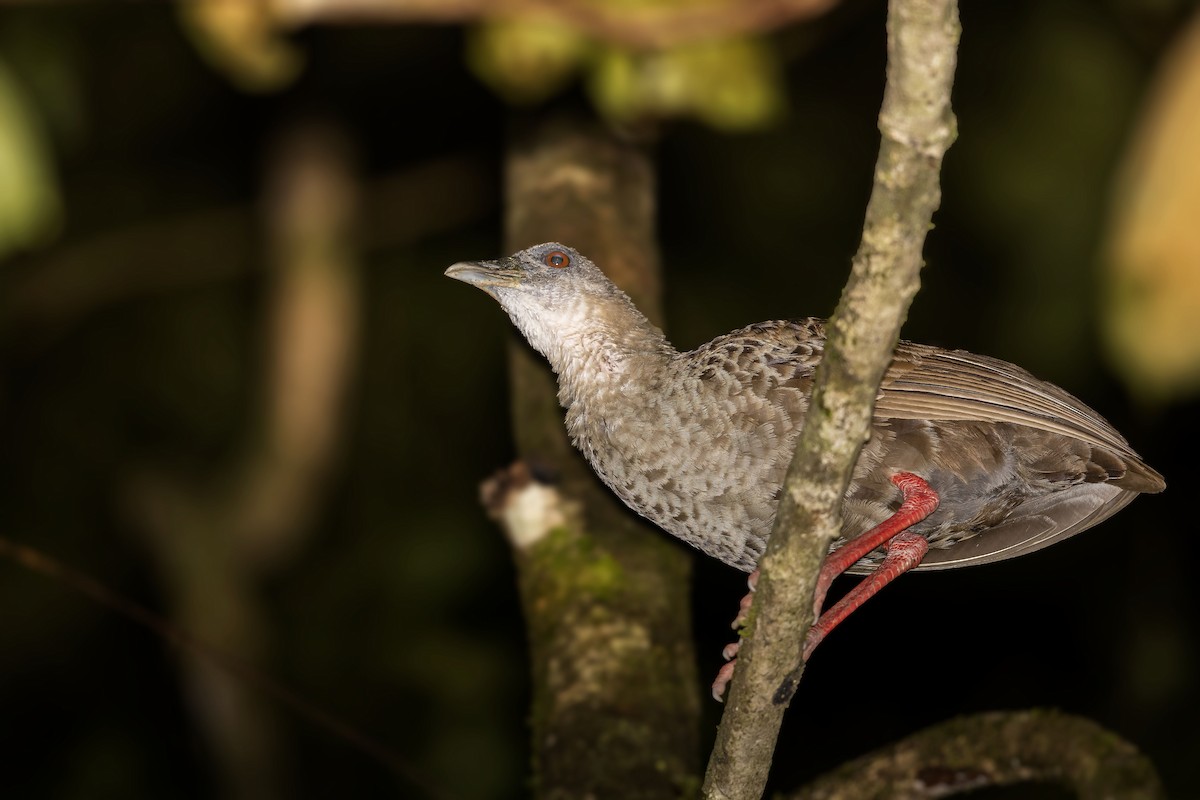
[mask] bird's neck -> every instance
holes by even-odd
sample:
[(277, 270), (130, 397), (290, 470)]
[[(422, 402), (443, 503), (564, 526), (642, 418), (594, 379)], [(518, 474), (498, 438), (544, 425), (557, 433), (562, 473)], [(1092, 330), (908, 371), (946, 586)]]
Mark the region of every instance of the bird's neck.
[(520, 309), (510, 309), (510, 315), (532, 346), (546, 357), (559, 378), (559, 400), (567, 408), (618, 392), (633, 391), (643, 375), (660, 373), (663, 366), (676, 352), (660, 329), (651, 323), (625, 295), (617, 297), (593, 298), (582, 296), (557, 306), (552, 313), (522, 313)]

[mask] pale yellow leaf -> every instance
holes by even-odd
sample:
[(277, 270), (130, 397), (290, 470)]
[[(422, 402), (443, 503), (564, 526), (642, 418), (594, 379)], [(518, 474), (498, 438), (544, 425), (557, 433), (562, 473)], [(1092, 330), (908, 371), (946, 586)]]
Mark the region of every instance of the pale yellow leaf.
[(1104, 325), (1108, 350), (1114, 364), (1136, 395), (1158, 402), (1200, 392), (1200, 19), (1198, 15), (1164, 60), (1116, 184), (1110, 238), (1105, 249)]
[(240, 89), (252, 92), (274, 91), (291, 83), (299, 73), (303, 63), (302, 54), (284, 36), (268, 0), (189, 0), (178, 5), (181, 20), (196, 49), (211, 65), (225, 73)]

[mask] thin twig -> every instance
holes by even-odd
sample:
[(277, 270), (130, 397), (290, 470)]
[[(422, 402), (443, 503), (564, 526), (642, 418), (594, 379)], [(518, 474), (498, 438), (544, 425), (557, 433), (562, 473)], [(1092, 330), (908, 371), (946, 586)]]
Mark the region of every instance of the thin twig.
[(875, 397), (912, 299), (918, 289), (924, 239), (940, 197), (938, 178), (941, 159), (956, 134), (950, 101), (959, 31), (955, 0), (894, 0), (889, 4), (887, 84), (879, 122), (882, 140), (861, 244), (841, 300), (829, 326), (830, 333), (798, 447), (787, 476), (774, 529), (765, 555), (751, 622), (702, 792), (706, 798), (759, 798), (763, 792), (780, 724), (802, 672), (801, 642), (812, 621), (813, 582), (829, 546), (841, 529), (840, 505), (862, 446), (868, 437)]
[(163, 640), (208, 664), (214, 666), (286, 706), (313, 724), (370, 756), (403, 780), (435, 800), (451, 800), (452, 796), (383, 744), (272, 679), (250, 664), (176, 627), (164, 618), (118, 593), (86, 574), (34, 548), (0, 536), (0, 556), (72, 589), (150, 631)]

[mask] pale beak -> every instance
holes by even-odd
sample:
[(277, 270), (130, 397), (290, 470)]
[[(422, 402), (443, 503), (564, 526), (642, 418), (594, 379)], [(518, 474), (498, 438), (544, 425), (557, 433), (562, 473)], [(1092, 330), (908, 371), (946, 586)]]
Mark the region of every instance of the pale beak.
[(522, 270), (512, 257), (493, 261), (459, 262), (449, 267), (444, 274), (449, 277), (475, 286), (490, 293), (489, 288), (494, 287), (514, 288), (521, 285)]

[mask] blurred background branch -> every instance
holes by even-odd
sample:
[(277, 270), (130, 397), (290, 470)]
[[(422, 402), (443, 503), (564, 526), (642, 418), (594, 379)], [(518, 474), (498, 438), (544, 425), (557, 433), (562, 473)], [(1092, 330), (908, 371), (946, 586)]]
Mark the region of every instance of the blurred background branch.
[[(262, 269), (259, 251), (259, 215), (249, 206), (204, 211), (141, 222), (31, 256), (21, 269), (0, 273), (0, 336), (19, 341), (23, 350), (44, 347), (112, 304), (249, 276)], [(362, 199), (353, 231), (355, 247), (365, 253), (402, 247), (416, 240), (476, 222), (494, 208), (495, 182), (482, 156), (462, 155), (430, 159), (394, 175), (378, 177), (362, 186)]]
[(281, 21), (294, 25), (318, 22), (465, 23), (489, 19), (537, 19), (564, 24), (585, 35), (623, 45), (647, 48), (668, 47), (704, 39), (767, 31), (818, 15), (828, 9), (837, 0), (705, 0), (680, 4), (669, 0), (640, 0), (632, 3), (612, 4), (582, 0), (555, 2), (543, 0), (453, 0), (444, 3), (437, 0), (273, 0), (272, 5)]
[[(351, 377), (359, 327), (357, 263), (352, 243), (358, 203), (353, 168), (344, 136), (324, 123), (301, 121), (285, 126), (268, 163), (262, 209), (268, 234), (267, 255), (271, 276), (264, 319), (264, 365), (261, 369), (263, 408), (236, 464), (220, 467), (220, 479), (178, 477), (159, 467), (140, 467), (129, 480), (129, 506), (144, 534), (179, 626), (217, 647), (259, 663), (270, 658), (272, 640), (257, 596), (263, 575), (290, 561), (311, 529), (340, 436), (343, 400)], [(295, 794), (283, 742), (261, 698), (234, 677), (200, 660), (187, 658), (181, 664), (192, 708), (222, 774), (223, 795), (239, 798), (287, 797)]]
[(1029, 792), (1036, 783), (1060, 786), (1082, 800), (1160, 800), (1165, 796), (1154, 766), (1131, 744), (1089, 720), (1053, 711), (989, 712), (951, 720), (928, 728), (875, 752), (846, 763), (795, 792), (785, 795), (786, 800), (863, 800), (886, 797), (895, 800), (922, 800), (964, 794), (989, 787), (1018, 786)]
[[(502, 522), (514, 549), (532, 656), (534, 781), (537, 796), (548, 798), (670, 798), (683, 796), (699, 779), (699, 688), (690, 628), (689, 561), (686, 554), (621, 506), (567, 441), (554, 377), (542, 359), (514, 336), (508, 351), (514, 430), (520, 462), (484, 487), (489, 510)], [(519, 250), (545, 240), (569, 241), (590, 254), (653, 317), (661, 321), (661, 282), (655, 233), (654, 171), (646, 153), (592, 126), (558, 120), (541, 123), (512, 141), (507, 160), (506, 250)]]

